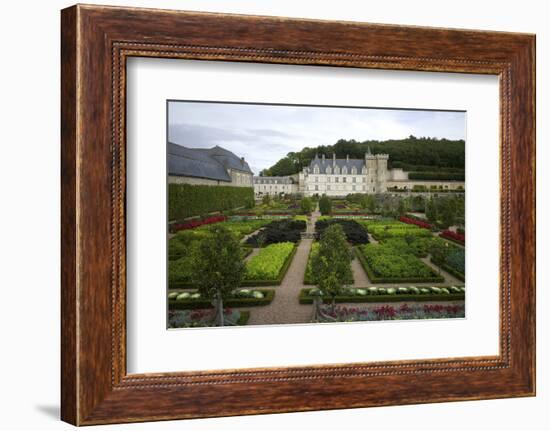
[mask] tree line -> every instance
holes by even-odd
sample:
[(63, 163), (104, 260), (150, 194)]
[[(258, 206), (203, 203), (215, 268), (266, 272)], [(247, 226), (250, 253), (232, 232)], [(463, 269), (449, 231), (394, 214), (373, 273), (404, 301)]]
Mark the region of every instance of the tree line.
[(463, 173), (465, 162), (465, 140), (452, 140), (427, 137), (416, 137), (412, 135), (405, 139), (380, 141), (376, 140), (361, 141), (340, 139), (334, 145), (322, 145), (315, 147), (306, 147), (297, 152), (290, 152), (268, 169), (263, 170), (260, 174), (264, 176), (282, 176), (296, 174), (309, 164), (316, 154), (323, 154), (327, 157), (331, 157), (334, 152), (337, 158), (345, 158), (348, 154), (350, 158), (362, 159), (369, 147), (373, 154), (389, 154), (388, 168), (399, 167), (412, 171), (449, 172)]

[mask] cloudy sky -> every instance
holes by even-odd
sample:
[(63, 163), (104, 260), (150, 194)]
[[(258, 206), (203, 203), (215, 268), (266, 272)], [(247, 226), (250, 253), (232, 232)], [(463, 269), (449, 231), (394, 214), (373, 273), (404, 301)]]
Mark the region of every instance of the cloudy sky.
[(289, 152), (298, 151), (307, 146), (332, 145), (339, 139), (353, 139), (360, 141), (371, 139), (381, 140), (406, 138), (410, 135), (454, 139), (466, 139), (465, 112), (427, 111), (354, 108), (240, 104), (170, 101), (168, 105), (168, 138), (172, 142), (189, 147), (208, 148), (219, 145), (233, 152), (240, 157), (245, 157), (255, 174), (261, 170), (270, 167)]

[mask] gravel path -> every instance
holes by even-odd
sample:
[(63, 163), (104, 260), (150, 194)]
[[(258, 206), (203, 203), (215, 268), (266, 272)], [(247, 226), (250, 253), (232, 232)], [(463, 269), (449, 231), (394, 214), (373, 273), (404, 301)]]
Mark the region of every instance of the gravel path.
[(354, 281), (353, 287), (364, 287), (372, 285), (358, 258), (354, 257), (352, 261), (352, 269)]
[(260, 248), (253, 248), (251, 253), (245, 258), (245, 262), (249, 261), (251, 258), (259, 254), (260, 250)]

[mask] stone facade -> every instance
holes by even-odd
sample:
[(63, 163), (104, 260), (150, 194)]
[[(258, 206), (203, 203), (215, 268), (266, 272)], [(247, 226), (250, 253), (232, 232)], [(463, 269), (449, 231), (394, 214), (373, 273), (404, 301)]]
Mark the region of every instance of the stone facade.
[(297, 176), (273, 176), (269, 177), (253, 177), (254, 185), (254, 190), (255, 196), (259, 198), (265, 195), (274, 196), (284, 194), (298, 194), (298, 181)]
[(385, 154), (372, 155), (369, 149), (363, 159), (352, 159), (348, 156), (344, 159), (337, 159), (334, 154), (332, 158), (325, 158), (325, 155), (315, 157), (311, 162), (299, 175), (300, 188), (304, 196), (311, 196), (316, 194), (337, 197), (353, 193), (377, 194), (386, 192), (387, 186), (387, 164), (389, 156)]

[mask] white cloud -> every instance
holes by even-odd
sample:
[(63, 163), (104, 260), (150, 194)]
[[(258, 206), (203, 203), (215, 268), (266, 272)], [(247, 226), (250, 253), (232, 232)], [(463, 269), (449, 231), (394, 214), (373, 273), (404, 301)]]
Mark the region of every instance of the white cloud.
[(339, 139), (354, 139), (358, 141), (373, 139), (380, 140), (405, 138), (410, 135), (454, 139), (465, 139), (465, 112), (404, 110), (394, 109), (325, 107), (216, 103), (175, 101), (169, 103), (169, 136), (174, 142), (191, 147), (208, 147), (220, 145), (240, 156), (244, 156), (251, 165), (256, 167), (255, 171), (267, 168), (291, 151), (298, 151), (307, 146), (332, 145)]

